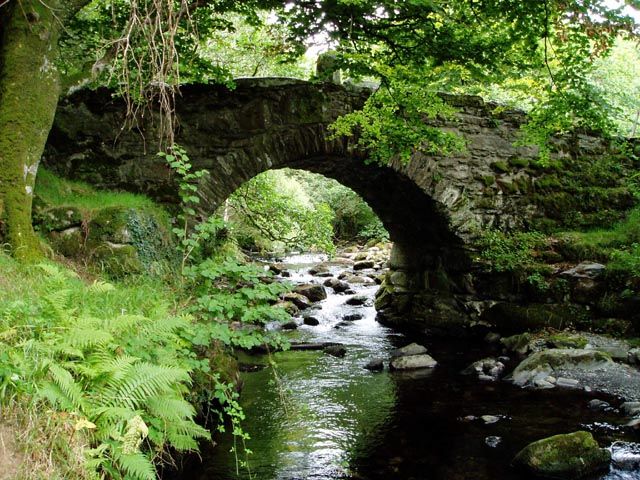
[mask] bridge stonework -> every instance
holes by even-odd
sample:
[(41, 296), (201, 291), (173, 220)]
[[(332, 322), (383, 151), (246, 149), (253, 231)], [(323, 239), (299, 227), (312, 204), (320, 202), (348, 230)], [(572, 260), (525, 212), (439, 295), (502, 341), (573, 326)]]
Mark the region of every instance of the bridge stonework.
[[(324, 83), (318, 84), (286, 79), (240, 79), (233, 91), (217, 86), (185, 86), (176, 104), (178, 123), (177, 142), (186, 148), (195, 168), (209, 171), (201, 183), (202, 208), (212, 213), (236, 188), (263, 171), (285, 167), (303, 169), (333, 178), (361, 195), (381, 218), (394, 243), (389, 272), (376, 300), (381, 319), (395, 325), (434, 328), (465, 324), (477, 314), (478, 299), (483, 297), (474, 283), (473, 258), (477, 253), (477, 239), (487, 229), (523, 229), (563, 214), (536, 185), (549, 173), (533, 167), (539, 152), (533, 147), (515, 147), (520, 125), (527, 119), (522, 112), (501, 109), (474, 96), (450, 97), (446, 100), (460, 110), (455, 118), (435, 122), (443, 128), (463, 135), (467, 146), (464, 151), (450, 156), (427, 156), (417, 152), (406, 165), (394, 160), (389, 167), (365, 165), (366, 153), (355, 150), (349, 140), (328, 140), (328, 125), (340, 115), (361, 107), (371, 91)], [(130, 131), (124, 129), (124, 105), (105, 91), (91, 92), (82, 91), (61, 102), (43, 162), (64, 176), (105, 187), (145, 193), (162, 202), (175, 202), (176, 190), (172, 173), (156, 154), (156, 134), (151, 120)], [(554, 140), (554, 158), (591, 158), (607, 153), (607, 142), (584, 134)], [(615, 208), (626, 208), (629, 203), (625, 196)]]

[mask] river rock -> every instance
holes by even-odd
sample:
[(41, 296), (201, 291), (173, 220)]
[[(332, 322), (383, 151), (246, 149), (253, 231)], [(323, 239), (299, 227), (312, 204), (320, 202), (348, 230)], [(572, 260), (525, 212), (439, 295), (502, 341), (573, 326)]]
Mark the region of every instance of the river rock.
[(499, 445), (502, 441), (502, 438), (498, 436), (489, 436), (485, 438), (485, 444), (491, 448), (495, 448), (499, 446)]
[(342, 320), (352, 322), (350, 321), (355, 321), (359, 320), (363, 318), (363, 315), (361, 314), (355, 313), (353, 314), (347, 314), (342, 317)]
[(323, 300), (327, 298), (326, 290), (322, 285), (310, 284), (305, 284), (297, 286), (294, 290), (294, 292), (304, 296), (310, 300), (311, 302), (315, 302)]
[(620, 407), (620, 411), (621, 409), (622, 413), (628, 416), (634, 416), (640, 413), (640, 402), (635, 401), (631, 401), (629, 402), (624, 402)]
[(532, 340), (531, 334), (527, 333), (516, 335), (500, 339), (500, 343), (502, 343), (507, 351), (513, 352), (523, 356), (527, 354), (530, 350), (530, 344)]
[(640, 471), (640, 444), (620, 441), (617, 441), (612, 444), (610, 448), (612, 456), (612, 463), (617, 469), (629, 472), (636, 472)]
[(281, 301), (276, 304), (275, 307), (282, 308), (283, 308), (288, 314), (293, 316), (298, 314), (300, 309), (293, 302), (289, 301)]
[(298, 309), (303, 310), (310, 307), (311, 303), (307, 297), (299, 293), (289, 292), (282, 295), (283, 300), (289, 302), (293, 303)]
[(537, 476), (564, 479), (577, 479), (595, 473), (608, 467), (612, 455), (609, 451), (600, 447), (590, 432), (582, 431), (567, 434), (557, 435), (531, 443), (521, 450), (513, 459), (513, 464)]
[(316, 326), (320, 324), (319, 320), (315, 317), (311, 316), (306, 316), (304, 317), (303, 318), (303, 323), (306, 325), (312, 326)]
[(335, 357), (341, 358), (345, 356), (346, 354), (346, 349), (344, 346), (340, 345), (332, 345), (325, 347), (323, 350), (325, 353)]
[(384, 368), (383, 360), (380, 358), (375, 358), (371, 360), (363, 367), (366, 369), (372, 371), (382, 371)]
[(356, 261), (353, 266), (353, 270), (355, 271), (360, 270), (372, 268), (374, 267), (374, 261), (372, 260), (362, 260), (360, 261)]
[(428, 368), (433, 368), (438, 364), (429, 354), (421, 354), (419, 355), (413, 355), (398, 357), (391, 360), (390, 365), (390, 369), (395, 370), (406, 370)]
[(281, 329), (284, 330), (294, 330), (298, 328), (298, 327), (297, 323), (293, 320), (292, 320), (285, 323), (281, 324)]
[(588, 402), (588, 407), (590, 410), (597, 411), (603, 411), (607, 410), (611, 408), (609, 403), (605, 401), (598, 399), (593, 399)]
[(633, 365), (637, 365), (640, 364), (640, 348), (635, 347), (628, 351), (627, 356), (627, 362)]
[(393, 350), (391, 354), (391, 358), (396, 358), (406, 356), (415, 355), (419, 355), (427, 353), (427, 348), (414, 342), (403, 347)]
[(274, 264), (269, 264), (267, 268), (268, 268), (269, 271), (276, 275), (280, 275), (282, 273), (283, 269), (284, 268), (280, 265)]
[(500, 417), (499, 416), (491, 415), (483, 415), (479, 418), (485, 423), (483, 424), (488, 425), (496, 423), (500, 421)]
[(349, 327), (352, 325), (351, 322), (343, 321), (341, 321), (334, 325), (335, 330), (336, 329), (341, 329), (339, 328)]
[(464, 375), (476, 375), (481, 379), (494, 381), (498, 379), (505, 369), (505, 365), (500, 361), (494, 358), (486, 358), (475, 362), (461, 372)]
[(345, 303), (348, 305), (355, 306), (367, 306), (370, 302), (370, 298), (364, 295), (355, 295), (347, 300)]
[[(535, 386), (535, 380), (545, 380), (557, 370), (565, 371), (573, 369), (588, 370), (592, 370), (608, 363), (613, 363), (607, 355), (601, 352), (592, 350), (570, 349), (548, 349), (533, 354), (521, 362), (516, 368), (511, 375), (511, 379), (513, 383), (519, 386)], [(563, 381), (567, 386), (574, 381), (565, 377)], [(557, 384), (560, 385), (560, 379), (558, 379)]]
[(331, 277), (332, 275), (328, 267), (324, 265), (320, 264), (317, 265), (309, 269), (308, 272), (309, 274), (317, 276), (321, 276), (328, 273)]
[(366, 276), (360, 276), (347, 273), (340, 279), (350, 284), (359, 284), (370, 285), (376, 283), (372, 279)]
[(322, 284), (326, 287), (332, 288), (335, 293), (339, 293), (344, 292), (349, 289), (349, 284), (336, 278), (329, 278)]

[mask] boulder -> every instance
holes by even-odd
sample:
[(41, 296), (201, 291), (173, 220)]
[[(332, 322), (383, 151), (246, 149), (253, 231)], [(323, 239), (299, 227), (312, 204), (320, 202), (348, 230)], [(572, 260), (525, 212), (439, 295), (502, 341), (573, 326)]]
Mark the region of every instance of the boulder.
[(593, 279), (603, 274), (605, 270), (605, 265), (599, 263), (591, 262), (581, 262), (581, 263), (570, 269), (564, 271), (559, 274), (567, 277), (578, 279), (583, 278)]
[(289, 292), (282, 295), (282, 299), (286, 302), (289, 302), (295, 305), (297, 308), (302, 310), (310, 307), (311, 303), (307, 297), (299, 293)]
[(326, 290), (322, 285), (310, 284), (305, 284), (297, 286), (294, 290), (294, 292), (304, 296), (313, 302), (321, 301), (327, 298)]
[(345, 302), (347, 305), (356, 306), (366, 306), (370, 301), (369, 297), (368, 297), (364, 295), (357, 295), (350, 298)]
[[(569, 349), (548, 349), (533, 354), (521, 362), (516, 368), (511, 375), (512, 382), (519, 386), (535, 386), (536, 380), (544, 380), (558, 369), (563, 371), (576, 369), (587, 370), (591, 370), (608, 363), (613, 363), (608, 354), (593, 350)], [(558, 380), (557, 385), (562, 386), (577, 386), (577, 381), (570, 379), (564, 378), (562, 385)]]
[(335, 293), (340, 293), (345, 291), (349, 289), (348, 283), (340, 280), (336, 278), (329, 278), (322, 284), (326, 287), (332, 288)]
[(513, 464), (536, 476), (565, 479), (578, 479), (607, 468), (611, 458), (611, 453), (607, 450), (599, 447), (591, 433), (583, 431), (567, 434), (557, 435), (531, 443), (521, 450), (513, 459)]
[(372, 268), (374, 267), (374, 261), (372, 260), (363, 260), (359, 261), (356, 261), (353, 266), (354, 271)]
[(335, 357), (341, 358), (345, 356), (346, 352), (346, 348), (344, 346), (340, 345), (332, 345), (325, 347), (323, 350), (325, 353)]
[(297, 323), (293, 320), (291, 320), (281, 325), (281, 329), (286, 330), (294, 330), (298, 328), (298, 327)]
[(319, 320), (315, 317), (311, 316), (305, 316), (303, 319), (303, 323), (306, 325), (312, 326), (316, 326), (320, 324)]
[(384, 368), (383, 360), (380, 358), (375, 358), (371, 360), (363, 367), (366, 369), (372, 371), (382, 371)]
[(410, 344), (400, 348), (396, 349), (391, 353), (391, 357), (394, 358), (413, 355), (419, 355), (427, 353), (427, 348), (414, 342)]
[(628, 416), (634, 416), (640, 413), (640, 402), (635, 401), (633, 402), (624, 402), (620, 407), (620, 409), (623, 413), (624, 414)]
[(390, 369), (395, 370), (406, 370), (428, 368), (433, 368), (438, 364), (429, 354), (420, 354), (418, 355), (412, 355), (397, 357), (391, 360), (390, 365)]
[(361, 314), (356, 313), (354, 314), (347, 314), (342, 317), (343, 320), (346, 321), (354, 321), (359, 320), (363, 318), (363, 315)]

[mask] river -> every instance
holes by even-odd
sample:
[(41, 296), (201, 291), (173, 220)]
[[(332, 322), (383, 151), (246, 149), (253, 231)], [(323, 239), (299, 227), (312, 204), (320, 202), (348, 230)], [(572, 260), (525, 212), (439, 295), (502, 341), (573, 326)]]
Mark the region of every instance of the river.
[[(193, 462), (181, 474), (180, 479), (211, 480), (252, 479), (263, 480), (333, 479), (371, 480), (396, 478), (410, 480), (515, 480), (525, 478), (510, 466), (510, 459), (528, 443), (554, 434), (589, 429), (603, 446), (619, 440), (634, 441), (633, 433), (622, 427), (624, 419), (616, 412), (596, 412), (588, 408), (589, 399), (599, 398), (581, 391), (565, 389), (538, 391), (520, 389), (505, 382), (482, 382), (473, 377), (461, 375), (460, 371), (476, 360), (500, 353), (479, 339), (442, 340), (409, 338), (377, 323), (373, 306), (351, 306), (344, 303), (351, 295), (337, 295), (327, 288), (328, 297), (311, 313), (320, 321), (318, 326), (303, 325), (289, 334), (294, 342), (338, 342), (347, 348), (343, 359), (317, 351), (290, 351), (271, 354), (275, 366), (243, 375), (244, 385), (241, 400), (247, 419), (244, 426), (250, 437), (245, 446), (253, 452), (244, 456), (241, 448), (231, 451), (234, 445), (231, 436), (222, 436), (214, 448), (204, 448), (201, 462)], [(374, 357), (388, 359), (393, 349), (416, 340), (427, 347), (430, 353), (439, 363), (437, 368), (407, 372), (371, 372), (363, 367)], [(294, 283), (323, 282), (306, 272), (323, 258), (310, 255), (287, 257), (284, 261)], [(592, 480), (640, 480), (640, 463), (632, 461)], [(616, 449), (615, 456), (640, 460), (635, 444)], [(373, 298), (377, 285), (352, 285), (355, 293)], [(239, 360), (249, 363), (268, 363), (268, 357), (245, 355)], [(362, 315), (359, 320), (343, 321), (345, 315)], [(329, 268), (335, 275), (346, 268), (338, 265)]]

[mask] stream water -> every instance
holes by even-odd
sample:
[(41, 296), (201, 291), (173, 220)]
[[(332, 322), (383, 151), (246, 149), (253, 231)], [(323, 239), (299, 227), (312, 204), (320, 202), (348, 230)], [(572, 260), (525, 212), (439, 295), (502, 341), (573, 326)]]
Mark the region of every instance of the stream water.
[[(312, 351), (291, 351), (272, 354), (277, 367), (243, 374), (244, 386), (241, 402), (247, 417), (245, 428), (251, 437), (245, 445), (252, 451), (245, 466), (241, 447), (237, 455), (231, 451), (234, 445), (231, 436), (223, 436), (216, 447), (202, 451), (203, 461), (183, 470), (180, 479), (212, 480), (243, 479), (271, 480), (396, 479), (435, 480), (514, 480), (525, 478), (509, 466), (511, 458), (529, 442), (555, 434), (585, 429), (592, 431), (602, 446), (618, 441), (636, 441), (634, 434), (623, 427), (625, 419), (615, 412), (594, 412), (586, 405), (594, 396), (581, 391), (562, 389), (539, 391), (523, 390), (504, 382), (481, 382), (476, 378), (460, 375), (460, 371), (474, 361), (495, 353), (485, 342), (467, 339), (449, 341), (408, 338), (376, 323), (374, 307), (344, 305), (349, 295), (336, 295), (327, 290), (329, 295), (312, 314), (321, 322), (316, 326), (302, 326), (290, 334), (293, 341), (342, 343), (348, 351), (343, 358)], [(406, 372), (370, 372), (363, 367), (373, 357), (388, 358), (392, 350), (416, 340), (425, 345), (439, 364), (435, 369)], [(595, 478), (610, 480), (640, 480), (640, 453), (635, 444), (618, 443), (613, 451), (621, 466)], [(285, 259), (292, 281), (297, 283), (322, 282), (305, 272), (322, 259), (313, 256), (301, 255)], [(357, 294), (373, 297), (378, 286), (352, 285)], [(266, 357), (248, 356), (240, 360), (250, 363), (267, 362)], [(343, 316), (356, 313), (363, 316), (358, 321), (343, 322)], [(487, 424), (480, 417), (484, 415), (496, 416), (497, 422)], [(331, 267), (334, 273), (344, 270), (344, 266)]]

